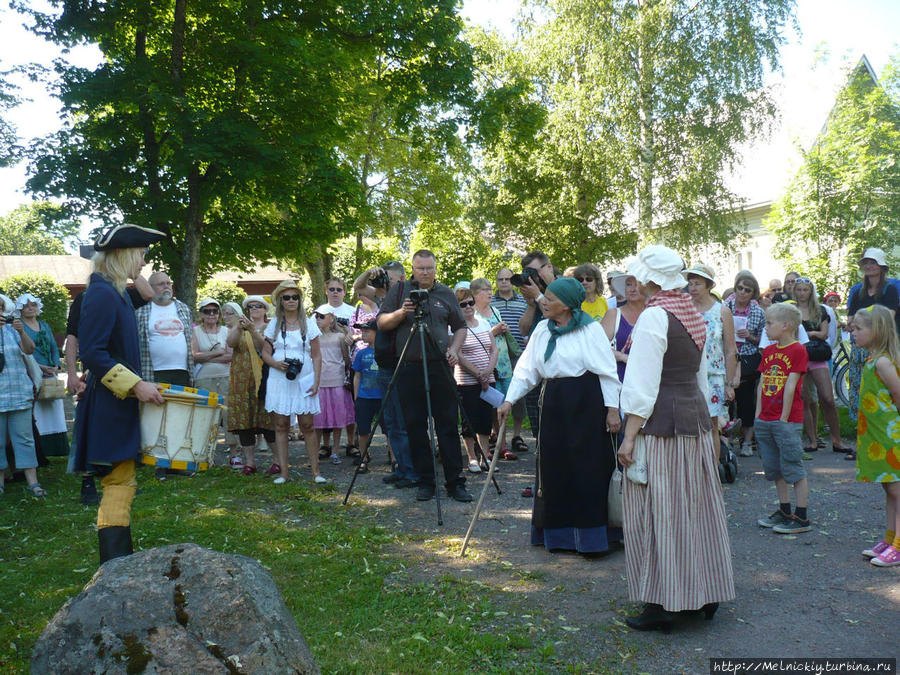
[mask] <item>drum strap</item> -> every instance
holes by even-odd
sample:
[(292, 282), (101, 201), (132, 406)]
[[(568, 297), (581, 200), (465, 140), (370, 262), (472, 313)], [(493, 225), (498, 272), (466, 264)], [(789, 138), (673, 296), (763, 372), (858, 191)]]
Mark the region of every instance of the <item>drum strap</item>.
[(251, 337), (248, 331), (243, 331), (243, 339), (246, 345), (250, 360), (251, 369), (255, 385), (253, 390), (254, 392), (258, 391), (262, 380), (262, 363), (260, 357), (257, 355), (256, 350)]

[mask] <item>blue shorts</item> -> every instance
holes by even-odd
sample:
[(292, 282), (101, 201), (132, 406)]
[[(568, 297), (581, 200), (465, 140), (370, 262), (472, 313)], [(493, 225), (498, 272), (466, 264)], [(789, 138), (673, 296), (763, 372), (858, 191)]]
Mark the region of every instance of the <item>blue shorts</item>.
[(371, 435), (374, 420), (381, 407), (382, 399), (361, 398), (357, 398), (355, 402), (355, 415), (358, 434), (367, 436)]
[(787, 483), (794, 484), (807, 476), (802, 459), (802, 444), (801, 440), (802, 424), (798, 422), (764, 421), (757, 418), (754, 427), (757, 446), (764, 470), (765, 478), (773, 481), (782, 477)]

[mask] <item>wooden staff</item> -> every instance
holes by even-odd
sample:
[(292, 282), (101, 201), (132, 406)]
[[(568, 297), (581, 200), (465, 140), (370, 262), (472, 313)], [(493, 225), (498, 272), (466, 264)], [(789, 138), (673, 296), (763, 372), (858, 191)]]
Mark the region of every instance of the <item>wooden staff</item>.
[[(489, 470), (480, 496), (476, 505), (476, 507), (462, 546), (460, 556), (464, 557), (471, 536), (474, 530), (484, 500), (489, 487), (491, 483), (496, 463), (500, 454), (499, 449), (495, 448), (489, 467)], [(507, 420), (505, 418), (499, 429), (497, 434), (498, 444), (502, 441), (505, 430)]]

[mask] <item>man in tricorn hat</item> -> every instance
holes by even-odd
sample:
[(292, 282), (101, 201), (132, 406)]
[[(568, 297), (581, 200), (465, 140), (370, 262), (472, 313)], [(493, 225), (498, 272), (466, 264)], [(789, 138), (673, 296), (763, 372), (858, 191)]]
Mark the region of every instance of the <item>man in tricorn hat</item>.
[(139, 402), (162, 404), (163, 399), (155, 385), (142, 379), (137, 327), (132, 303), (125, 290), (128, 279), (138, 276), (143, 266), (147, 247), (165, 237), (163, 232), (128, 224), (115, 227), (100, 237), (94, 245), (93, 272), (83, 299), (79, 329), (79, 345), (82, 362), (89, 372), (83, 399), (76, 412), (76, 447), (75, 470), (93, 471), (101, 477), (102, 493), (97, 520), (100, 562), (133, 552), (130, 527), (131, 505), (136, 490), (135, 461), (140, 449)]

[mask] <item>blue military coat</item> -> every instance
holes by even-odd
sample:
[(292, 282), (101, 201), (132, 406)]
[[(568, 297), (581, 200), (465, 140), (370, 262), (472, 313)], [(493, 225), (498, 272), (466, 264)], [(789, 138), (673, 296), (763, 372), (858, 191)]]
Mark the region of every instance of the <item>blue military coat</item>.
[(78, 333), (80, 357), (88, 373), (85, 394), (76, 411), (76, 456), (75, 467), (77, 471), (98, 470), (101, 474), (108, 470), (111, 463), (135, 459), (140, 450), (139, 401), (135, 398), (118, 399), (100, 380), (119, 363), (141, 377), (141, 363), (137, 327), (133, 306), (127, 294), (121, 294), (99, 274), (94, 273), (84, 294)]

